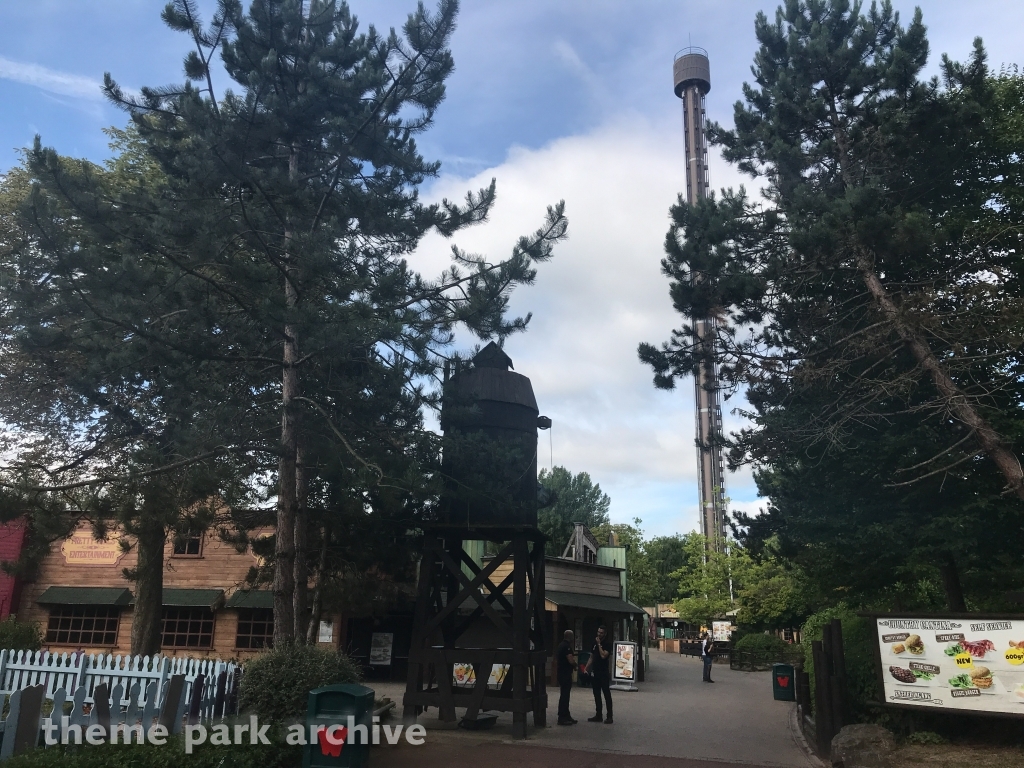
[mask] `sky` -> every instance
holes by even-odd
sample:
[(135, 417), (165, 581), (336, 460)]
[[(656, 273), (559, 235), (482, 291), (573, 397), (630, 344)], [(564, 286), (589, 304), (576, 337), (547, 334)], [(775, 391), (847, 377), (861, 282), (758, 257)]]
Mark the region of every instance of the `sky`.
[[(491, 221), (456, 238), (459, 247), (496, 258), (508, 253), (518, 237), (541, 226), (546, 206), (565, 199), (570, 237), (539, 270), (535, 285), (517, 290), (511, 308), (517, 314), (533, 313), (528, 331), (505, 342), (517, 371), (531, 378), (542, 413), (554, 419), (551, 433), (541, 433), (540, 462), (588, 472), (610, 497), (612, 520), (625, 523), (639, 517), (648, 536), (682, 533), (698, 528), (692, 380), (669, 392), (655, 390), (635, 351), (639, 341), (661, 343), (681, 321), (672, 310), (660, 264), (669, 208), (684, 187), (681, 105), (672, 92), (671, 68), (675, 51), (692, 44), (709, 50), (712, 86), (706, 102), (709, 118), (731, 127), (732, 105), (739, 99), (755, 53), (754, 20), (758, 10), (773, 16), (777, 2), (745, 0), (464, 0), (452, 47), (456, 67), (434, 126), (418, 142), (425, 157), (442, 161), (441, 175), (423, 188), (425, 198), (457, 198), (497, 178), (498, 200)], [(101, 161), (109, 155), (102, 127), (125, 124), (124, 115), (103, 101), (99, 87), (105, 71), (127, 89), (179, 82), (188, 39), (165, 28), (159, 18), (162, 0), (9, 0), (0, 3), (0, 171), (11, 166), (36, 135), (61, 153)], [(1024, 4), (1016, 0), (927, 0), (920, 4), (931, 43), (930, 73), (935, 74), (942, 53), (965, 60), (976, 36), (983, 37), (993, 66), (1024, 64), (1019, 31), (1024, 28)], [(414, 6), (412, 0), (354, 0), (349, 4), (364, 25), (400, 26)], [(749, 470), (740, 470), (725, 481), (732, 508), (755, 512), (761, 505)], [(428, 236), (409, 261), (431, 276), (447, 266), (450, 242)], [(714, 188), (752, 184), (712, 152), (709, 175)], [(724, 403), (726, 430), (742, 427), (735, 400)], [(893, 2), (906, 22), (913, 16), (914, 3)], [(214, 3), (199, 0), (208, 19)], [(214, 87), (228, 87), (223, 76)]]

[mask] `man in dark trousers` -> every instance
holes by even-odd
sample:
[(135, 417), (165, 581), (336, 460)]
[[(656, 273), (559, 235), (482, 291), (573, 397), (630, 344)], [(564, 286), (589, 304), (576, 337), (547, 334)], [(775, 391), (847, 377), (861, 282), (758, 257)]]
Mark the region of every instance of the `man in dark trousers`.
[(596, 715), (587, 720), (591, 722), (602, 722), (602, 691), (607, 707), (607, 718), (603, 718), (605, 724), (613, 724), (612, 707), (612, 700), (610, 690), (611, 643), (607, 636), (607, 629), (602, 625), (598, 630), (588, 665), (588, 669), (593, 679), (592, 683), (596, 709)]
[(573, 725), (578, 722), (571, 717), (569, 710), (570, 695), (573, 682), (572, 675), (578, 664), (575, 656), (574, 633), (570, 630), (565, 630), (563, 640), (557, 648), (555, 654), (557, 675), (560, 691), (558, 710), (558, 725)]
[(713, 638), (706, 632), (701, 635), (701, 655), (703, 662), (703, 681), (709, 683), (715, 683), (711, 678), (711, 672), (713, 660), (712, 652), (713, 648)]

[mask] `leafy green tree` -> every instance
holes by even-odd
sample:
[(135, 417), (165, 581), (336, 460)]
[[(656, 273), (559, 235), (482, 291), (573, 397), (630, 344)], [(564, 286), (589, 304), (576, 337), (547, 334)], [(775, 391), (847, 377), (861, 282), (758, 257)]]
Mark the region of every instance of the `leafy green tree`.
[[(210, 25), (203, 27), (193, 0), (175, 0), (164, 9), (163, 20), (195, 44), (185, 60), (186, 83), (127, 95), (109, 75), (104, 84), (109, 99), (125, 108), (158, 178), (116, 196), (89, 175), (69, 174), (55, 153), (37, 146), (30, 154), (30, 170), (44, 191), (75, 209), (87, 237), (58, 263), (70, 280), (102, 258), (118, 258), (166, 273), (180, 300), (175, 310), (157, 315), (130, 294), (115, 296), (127, 309), (104, 322), (186, 357), (191, 368), (228, 364), (228, 381), (245, 383), (245, 396), (228, 399), (235, 423), (251, 424), (259, 436), (230, 446), (259, 465), (246, 479), (274, 478), (264, 497), (273, 505), (276, 529), (274, 558), (275, 643), (304, 638), (309, 613), (306, 590), (316, 540), (331, 543), (333, 517), (369, 516), (383, 527), (376, 540), (401, 538), (429, 510), (430, 438), (423, 435), (420, 408), (437, 403), (437, 391), (426, 386), (446, 357), (457, 325), (498, 341), (525, 328), (529, 319), (506, 316), (512, 288), (531, 282), (567, 229), (562, 204), (549, 208), (543, 228), (516, 242), (508, 259), (494, 261), (453, 248), (453, 266), (434, 281), (410, 269), (407, 258), (428, 231), (450, 237), (469, 225), (485, 221), (495, 198), (495, 186), (467, 195), (465, 203), (423, 204), (418, 186), (438, 172), (439, 164), (422, 158), (414, 139), (431, 125), (453, 66), (448, 44), (455, 25), (457, 2), (442, 0), (434, 14), (420, 6), (399, 32), (361, 31), (347, 4), (330, 0), (255, 0), (246, 12), (238, 0), (220, 0)], [(218, 93), (211, 63), (218, 54), (233, 87)], [(386, 506), (391, 512), (373, 517), (374, 505)]]
[(706, 538), (700, 534), (692, 533), (684, 537), (685, 565), (671, 575), (677, 580), (678, 590), (675, 606), (683, 620), (695, 624), (709, 625), (710, 621), (735, 613), (737, 621), (749, 628), (758, 630), (791, 627), (800, 624), (812, 608), (810, 597), (812, 593), (801, 572), (766, 551), (756, 560), (745, 547), (734, 541), (729, 541), (725, 552), (706, 548)]
[(736, 608), (735, 597), (734, 571), (741, 568), (740, 560), (746, 556), (743, 550), (730, 543), (732, 554), (707, 547), (706, 537), (697, 533), (690, 533), (683, 537), (685, 561), (682, 567), (672, 574), (678, 585), (677, 597), (674, 604), (682, 620), (689, 623), (710, 626), (711, 621), (722, 617)]
[(550, 540), (550, 546), (555, 555), (560, 555), (568, 543), (575, 523), (584, 523), (592, 532), (609, 522), (610, 499), (592, 479), (586, 471), (575, 474), (558, 465), (551, 470), (541, 469), (538, 475), (538, 483), (555, 497), (555, 502), (538, 511), (538, 527)]
[(685, 537), (678, 534), (671, 536), (658, 536), (644, 542), (643, 551), (654, 573), (654, 583), (650, 605), (672, 602), (675, 598), (678, 590), (678, 581), (672, 577), (672, 574), (682, 568), (686, 560)]
[(642, 523), (641, 518), (634, 518), (633, 524), (619, 524), (605, 523), (592, 530), (600, 546), (604, 547), (609, 546), (614, 533), (616, 546), (625, 548), (626, 579), (628, 600), (641, 607), (652, 606), (657, 587), (657, 574), (647, 554), (643, 531), (640, 527)]

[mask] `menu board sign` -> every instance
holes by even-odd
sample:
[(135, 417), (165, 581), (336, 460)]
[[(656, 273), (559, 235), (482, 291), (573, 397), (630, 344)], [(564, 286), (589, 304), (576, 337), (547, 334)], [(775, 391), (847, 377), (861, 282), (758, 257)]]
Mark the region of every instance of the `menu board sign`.
[(614, 645), (614, 663), (613, 678), (618, 680), (635, 681), (635, 676), (636, 644), (631, 642), (616, 642)]
[(886, 704), (905, 705), (1020, 715), (1024, 716), (1024, 618), (1001, 619), (977, 617), (945, 618), (875, 617), (880, 662)]

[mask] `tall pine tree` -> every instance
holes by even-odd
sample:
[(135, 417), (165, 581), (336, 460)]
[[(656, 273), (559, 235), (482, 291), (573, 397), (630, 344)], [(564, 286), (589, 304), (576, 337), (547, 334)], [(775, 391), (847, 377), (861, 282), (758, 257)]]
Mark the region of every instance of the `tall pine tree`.
[[(467, 226), (485, 221), (496, 196), (494, 184), (459, 203), (424, 204), (417, 188), (440, 169), (420, 155), (414, 137), (429, 127), (454, 64), (447, 46), (455, 25), (457, 3), (443, 0), (434, 14), (420, 6), (399, 33), (361, 32), (346, 4), (321, 0), (256, 0), (246, 12), (237, 0), (222, 0), (210, 25), (204, 28), (192, 0), (177, 0), (163, 11), (165, 23), (189, 36), (195, 48), (185, 59), (185, 85), (142, 89), (140, 97), (127, 96), (108, 75), (107, 96), (127, 110), (161, 181), (101, 199), (90, 180), (67, 175), (54, 152), (36, 148), (29, 162), (42, 187), (81, 212), (84, 228), (116, 238), (138, 260), (173, 272), (184, 298), (178, 313), (154, 323), (143, 307), (131, 330), (191, 358), (193, 365), (228, 364), (231, 379), (248, 385), (246, 396), (234, 400), (238, 419), (265, 428), (273, 415), (279, 420), (276, 438), (268, 430), (250, 448), (276, 461), (275, 642), (305, 637), (310, 488), (328, 450), (320, 438), (362, 475), (364, 486), (406, 484), (388, 476), (373, 451), (409, 456), (420, 441), (408, 437), (421, 427), (416, 419), (391, 419), (398, 392), (416, 411), (437, 397), (429, 385), (460, 324), (482, 337), (501, 339), (525, 328), (528, 319), (505, 316), (511, 289), (534, 280), (536, 263), (545, 261), (567, 230), (562, 203), (549, 209), (543, 228), (519, 240), (506, 260), (494, 261), (453, 248), (454, 265), (436, 280), (423, 279), (406, 260), (430, 230), (449, 237)], [(218, 54), (234, 88), (217, 93), (212, 63)]]

